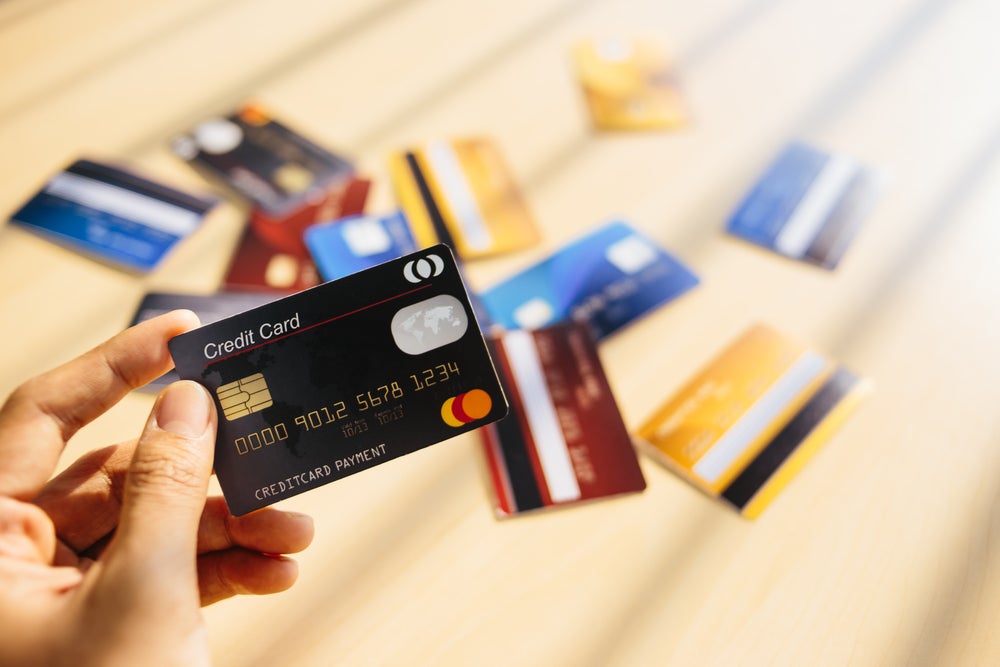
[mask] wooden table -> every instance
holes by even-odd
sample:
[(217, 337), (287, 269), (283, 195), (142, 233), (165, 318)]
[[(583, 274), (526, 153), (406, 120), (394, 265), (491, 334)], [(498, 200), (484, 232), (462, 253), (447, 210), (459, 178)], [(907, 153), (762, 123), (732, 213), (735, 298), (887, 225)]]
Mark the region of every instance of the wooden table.
[[(691, 265), (704, 280), (697, 290), (602, 344), (601, 355), (628, 425), (633, 428), (727, 342), (752, 322), (763, 321), (810, 342), (875, 380), (875, 392), (758, 521), (748, 522), (648, 460), (641, 461), (650, 487), (641, 495), (500, 523), (491, 514), (475, 436), (466, 436), (287, 501), (282, 505), (317, 517), (316, 542), (301, 557), (301, 581), (287, 594), (223, 602), (205, 610), (218, 665), (441, 664), (827, 665), (1000, 664), (1000, 351), (1000, 62), (998, 5), (990, 0), (809, 2), (746, 0), (687, 2), (516, 0), (491, 5), (444, 0), (341, 3), (301, 0), (8, 0), (0, 8), (0, 207), (8, 216), (55, 171), (79, 155), (124, 160), (165, 181), (194, 190), (211, 187), (168, 151), (168, 137), (252, 97), (302, 133), (354, 158), (375, 183), (368, 209), (388, 212), (394, 204), (384, 158), (395, 148), (434, 138), (486, 133), (499, 140), (544, 230), (545, 242), (533, 250), (470, 265), (473, 287), (486, 287), (604, 220), (626, 218)], [(0, 393), (123, 329), (146, 290), (211, 291), (217, 287), (247, 210), (230, 200), (152, 275), (136, 277), (84, 258), (11, 225), (0, 227)], [(793, 137), (848, 152), (889, 172), (889, 187), (839, 269), (830, 273), (779, 258), (723, 235), (725, 219), (772, 156)], [(677, 56), (694, 122), (675, 133), (598, 134), (591, 129), (571, 67), (568, 48), (579, 36), (662, 34)], [(138, 434), (153, 397), (136, 392), (75, 438), (66, 456)]]

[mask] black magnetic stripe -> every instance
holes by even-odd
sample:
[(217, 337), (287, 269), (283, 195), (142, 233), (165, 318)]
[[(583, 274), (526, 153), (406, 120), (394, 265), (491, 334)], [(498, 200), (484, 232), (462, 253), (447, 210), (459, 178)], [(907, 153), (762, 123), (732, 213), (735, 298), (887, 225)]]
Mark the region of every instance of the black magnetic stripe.
[(794, 452), (801, 443), (823, 420), (844, 397), (856, 383), (857, 377), (844, 367), (839, 367), (831, 376), (760, 453), (732, 482), (722, 493), (722, 497), (741, 510)]
[(120, 169), (88, 160), (77, 160), (64, 171), (112, 185), (186, 209), (198, 214), (204, 214), (215, 205), (214, 201), (206, 200), (149, 180)]
[(498, 376), (502, 387), (510, 403), (510, 410), (507, 416), (493, 424), (507, 470), (511, 490), (517, 511), (524, 511), (542, 507), (543, 503), (541, 494), (529, 454), (528, 443), (522, 430), (519, 414), (523, 409), (520, 395), (515, 392), (508, 380), (508, 364), (505, 353), (498, 354), (499, 343), (494, 339), (488, 342), (493, 359), (498, 360)]
[(852, 239), (857, 233), (874, 202), (877, 193), (876, 180), (868, 170), (862, 168), (850, 181), (836, 206), (824, 222), (819, 233), (814, 238), (805, 254), (806, 258), (827, 268), (835, 268), (844, 254)]
[(442, 215), (432, 195), (428, 183), (421, 170), (414, 153), (406, 151), (405, 158), (412, 174), (434, 229), (439, 241), (455, 248), (454, 240), (446, 225)]

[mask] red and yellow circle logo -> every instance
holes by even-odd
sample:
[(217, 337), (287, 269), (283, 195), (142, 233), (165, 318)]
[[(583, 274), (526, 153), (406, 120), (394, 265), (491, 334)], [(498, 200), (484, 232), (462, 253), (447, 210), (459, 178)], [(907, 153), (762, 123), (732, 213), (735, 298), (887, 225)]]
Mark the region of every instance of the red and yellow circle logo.
[(448, 399), (442, 404), (441, 413), (443, 421), (449, 425), (457, 428), (469, 423), (483, 418), (488, 415), (492, 407), (492, 401), (489, 395), (484, 390), (474, 389)]

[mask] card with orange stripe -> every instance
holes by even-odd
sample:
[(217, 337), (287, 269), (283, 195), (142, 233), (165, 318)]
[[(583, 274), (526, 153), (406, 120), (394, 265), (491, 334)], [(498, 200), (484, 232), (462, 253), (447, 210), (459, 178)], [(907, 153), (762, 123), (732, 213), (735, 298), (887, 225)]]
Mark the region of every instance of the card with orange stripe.
[(490, 423), (506, 415), (507, 403), (455, 260), (447, 246), (439, 245), (292, 295), (178, 336), (168, 343), (180, 377), (200, 382), (215, 398), (219, 415), (215, 470), (231, 512), (243, 514)]
[(568, 322), (533, 331), (513, 330), (490, 339), (489, 344), (512, 408), (509, 416), (480, 430), (497, 511), (499, 517), (642, 491), (646, 485), (635, 452), (600, 361), (589, 327), (585, 323)]
[(749, 518), (757, 517), (855, 408), (870, 389), (870, 383), (839, 364), (768, 327), (757, 324), (729, 346), (640, 427), (637, 442), (656, 459), (709, 495), (721, 498)]

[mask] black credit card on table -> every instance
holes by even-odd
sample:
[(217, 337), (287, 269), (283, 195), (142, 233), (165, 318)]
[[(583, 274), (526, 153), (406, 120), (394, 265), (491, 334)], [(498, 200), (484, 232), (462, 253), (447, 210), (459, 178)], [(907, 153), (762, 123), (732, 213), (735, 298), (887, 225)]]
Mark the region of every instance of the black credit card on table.
[(220, 414), (214, 468), (231, 512), (240, 515), (503, 418), (508, 406), (452, 253), (446, 245), (438, 245), (304, 291), (173, 338), (168, 345), (180, 377), (200, 382), (214, 397)]

